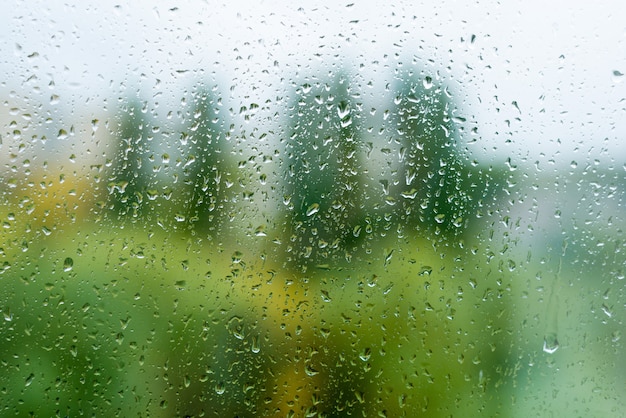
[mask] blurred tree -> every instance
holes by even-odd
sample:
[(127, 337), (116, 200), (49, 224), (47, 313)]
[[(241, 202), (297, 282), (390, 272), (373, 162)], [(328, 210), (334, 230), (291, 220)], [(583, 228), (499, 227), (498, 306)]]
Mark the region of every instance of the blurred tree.
[(216, 235), (226, 216), (228, 197), (226, 193), (226, 183), (229, 172), (229, 164), (226, 137), (227, 129), (226, 122), (221, 112), (221, 96), (201, 86), (193, 95), (193, 107), (188, 115), (187, 130), (182, 135), (183, 145), (187, 147), (183, 152), (184, 167), (183, 174), (185, 188), (181, 202), (185, 207), (185, 216), (194, 231), (212, 235)]
[(400, 74), (392, 109), (393, 136), (398, 147), (399, 165), (392, 183), (396, 191), (392, 194), (395, 206), (391, 211), (398, 223), (410, 228), (451, 237), (460, 236), (466, 231), (470, 220), (476, 213), (482, 201), (494, 195), (504, 180), (504, 170), (472, 164), (460, 149), (456, 122), (462, 123), (464, 118), (454, 116), (455, 108), (443, 86), (438, 86), (429, 75), (420, 79), (414, 72), (408, 71)]
[(362, 192), (361, 188), (360, 139), (358, 125), (358, 103), (345, 75), (337, 75), (334, 79), (324, 80), (316, 79), (297, 88), (289, 112), (290, 123), (285, 141), (284, 180), (284, 197), (288, 209), (285, 213), (289, 250), (288, 258), (295, 269), (305, 269), (312, 265), (327, 264), (334, 256), (349, 257), (363, 219)]
[(117, 140), (113, 158), (111, 160), (112, 165), (107, 186), (109, 191), (109, 209), (121, 218), (129, 215), (136, 217), (143, 212), (147, 192), (149, 188), (151, 176), (150, 164), (154, 157), (150, 151), (151, 132), (146, 114), (148, 105), (142, 105), (137, 101), (131, 101), (120, 109), (119, 121), (114, 131)]

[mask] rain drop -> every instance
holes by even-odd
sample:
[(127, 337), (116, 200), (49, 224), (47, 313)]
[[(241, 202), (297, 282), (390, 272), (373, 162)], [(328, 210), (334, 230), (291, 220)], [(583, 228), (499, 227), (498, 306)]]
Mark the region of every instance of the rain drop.
[(70, 271), (73, 269), (73, 265), (74, 263), (72, 258), (68, 257), (66, 258), (65, 259), (63, 265), (63, 270), (66, 272)]
[(320, 208), (318, 203), (313, 203), (313, 204), (309, 206), (306, 212), (306, 216), (311, 216), (317, 213), (317, 211), (318, 213)]
[(553, 354), (554, 353), (558, 350), (559, 346), (559, 341), (558, 343), (557, 337), (555, 333), (550, 333), (544, 337), (543, 347), (543, 351), (549, 354)]

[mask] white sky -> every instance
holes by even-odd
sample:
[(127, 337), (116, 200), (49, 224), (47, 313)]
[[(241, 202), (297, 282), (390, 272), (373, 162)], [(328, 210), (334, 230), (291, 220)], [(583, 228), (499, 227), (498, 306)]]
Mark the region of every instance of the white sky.
[(409, 67), (414, 59), (421, 68), (438, 74), (450, 86), (468, 122), (479, 129), (473, 148), (477, 155), (506, 154), (517, 160), (568, 163), (573, 159), (599, 159), (621, 167), (626, 161), (626, 82), (614, 74), (626, 73), (626, 12), (621, 1), (473, 1), (409, 1), (381, 2), (352, 0), (344, 1), (167, 1), (155, 2), (146, 0), (119, 3), (103, 1), (15, 1), (0, 14), (0, 97), (4, 103), (12, 90), (21, 98), (57, 96), (64, 112), (80, 117), (125, 94), (137, 83), (148, 97), (155, 96), (173, 108), (181, 90), (197, 80), (215, 78), (222, 84), (233, 86), (233, 96), (245, 102), (263, 102), (281, 92), (289, 93), (291, 78), (344, 67), (375, 86), (364, 100), (375, 107), (378, 88), (392, 80), (392, 71), (400, 66)]

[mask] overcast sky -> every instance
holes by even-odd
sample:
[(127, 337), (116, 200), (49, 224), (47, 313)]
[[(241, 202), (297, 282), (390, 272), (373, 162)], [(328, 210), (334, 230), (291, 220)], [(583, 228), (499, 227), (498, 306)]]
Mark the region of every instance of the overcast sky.
[(14, 1), (13, 7), (4, 7), (0, 19), (0, 96), (4, 103), (13, 91), (20, 98), (58, 96), (59, 106), (79, 117), (104, 105), (106, 98), (121, 97), (137, 84), (149, 96), (170, 100), (196, 79), (212, 79), (232, 87), (234, 97), (253, 102), (287, 89), (292, 78), (344, 68), (373, 85), (369, 100), (376, 107), (376, 90), (391, 80), (394, 68), (413, 66), (439, 76), (452, 90), (465, 118), (479, 129), (473, 146), (477, 154), (510, 154), (516, 159), (547, 161), (553, 159), (558, 163), (596, 158), (621, 167), (626, 160), (626, 82), (621, 74), (626, 72), (626, 15), (621, 1), (590, 2), (586, 1), (473, 1), (391, 2), (357, 1), (278, 2), (258, 0), (221, 2), (203, 1), (150, 1), (114, 2)]

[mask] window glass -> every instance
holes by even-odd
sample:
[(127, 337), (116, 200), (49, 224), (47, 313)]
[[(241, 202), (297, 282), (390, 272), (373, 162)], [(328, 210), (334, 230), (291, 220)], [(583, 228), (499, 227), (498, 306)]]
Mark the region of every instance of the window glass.
[(618, 2), (527, 3), (516, 5), (479, 1), (465, 8), (455, 2), (319, 2), (279, 5), (267, 2), (212, 4), (205, 2), (94, 2), (33, 4), (17, 1), (0, 15), (0, 279), (0, 407), (2, 416), (431, 416), (618, 416), (624, 409), (626, 274), (626, 149), (624, 28)]

